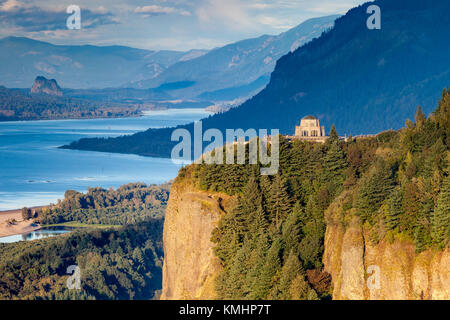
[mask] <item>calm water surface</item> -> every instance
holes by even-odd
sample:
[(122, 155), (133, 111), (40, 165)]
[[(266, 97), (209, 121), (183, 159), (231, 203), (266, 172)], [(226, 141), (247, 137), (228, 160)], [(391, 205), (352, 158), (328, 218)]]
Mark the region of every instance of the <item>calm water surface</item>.
[(46, 227), (38, 230), (27, 233), (22, 234), (3, 237), (0, 237), (0, 243), (11, 243), (21, 241), (27, 241), (34, 240), (51, 237), (59, 235), (73, 231), (76, 228), (66, 227)]
[(57, 147), (84, 137), (112, 137), (126, 134), (130, 134), (150, 128), (171, 127), (201, 119), (210, 114), (201, 109), (171, 109), (173, 110), (148, 112), (145, 116), (139, 118), (101, 119), (0, 122), (0, 211), (5, 210), (56, 203), (57, 199), (63, 198), (64, 192), (69, 189), (85, 192), (88, 187), (118, 187), (129, 182), (161, 183), (174, 178), (180, 167), (169, 159), (153, 158), (130, 155), (59, 149)]

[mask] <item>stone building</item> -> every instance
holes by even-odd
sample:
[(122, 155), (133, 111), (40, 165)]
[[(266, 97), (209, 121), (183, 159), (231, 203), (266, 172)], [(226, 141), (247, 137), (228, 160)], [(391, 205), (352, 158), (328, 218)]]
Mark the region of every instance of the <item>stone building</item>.
[(295, 138), (297, 139), (310, 141), (317, 142), (324, 142), (328, 138), (325, 134), (325, 130), (324, 126), (320, 126), (319, 120), (313, 116), (309, 115), (301, 119), (300, 126), (296, 126), (295, 131)]

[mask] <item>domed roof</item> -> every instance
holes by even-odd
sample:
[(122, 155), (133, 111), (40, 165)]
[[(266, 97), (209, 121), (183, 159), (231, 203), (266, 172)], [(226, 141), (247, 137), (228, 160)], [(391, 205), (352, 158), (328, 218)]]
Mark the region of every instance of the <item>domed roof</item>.
[(301, 119), (304, 120), (317, 120), (317, 118), (311, 115), (308, 115), (303, 118)]

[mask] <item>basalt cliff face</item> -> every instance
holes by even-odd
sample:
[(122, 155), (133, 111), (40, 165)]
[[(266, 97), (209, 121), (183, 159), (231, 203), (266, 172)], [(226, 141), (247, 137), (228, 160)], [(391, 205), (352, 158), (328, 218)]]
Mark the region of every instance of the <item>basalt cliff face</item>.
[[(325, 250), (323, 260), (326, 271), (331, 274), (333, 287), (333, 299), (340, 300), (346, 299), (357, 300), (380, 300), (384, 299), (407, 300), (450, 299), (450, 250), (438, 251), (428, 250), (419, 254), (415, 254), (415, 247), (410, 241), (398, 239), (391, 241), (384, 240), (375, 245), (370, 242), (368, 231), (362, 227), (356, 217), (346, 229), (340, 225), (328, 225), (325, 238)], [(379, 274), (379, 286), (374, 281)]]
[(212, 231), (216, 227), (221, 215), (226, 214), (232, 200), (229, 196), (201, 191), (191, 185), (176, 183), (171, 188), (170, 197), (165, 217), (163, 241), (165, 253), (163, 271), (163, 286), (161, 299), (165, 300), (180, 299), (215, 299), (216, 295), (214, 281), (221, 268), (219, 261), (213, 251), (214, 244), (210, 240)]
[[(393, 241), (384, 240), (374, 246), (369, 239), (369, 231), (363, 228), (356, 217), (345, 227), (339, 224), (328, 223), (326, 231), (323, 260), (325, 271), (332, 275), (332, 299), (354, 299), (358, 300), (375, 299), (450, 299), (450, 250), (438, 251), (428, 250), (416, 255), (414, 245), (406, 240), (397, 239)], [(232, 209), (234, 199), (226, 195), (202, 191), (184, 182), (180, 184), (175, 182), (172, 188), (166, 214), (164, 229), (164, 245), (163, 290), (161, 299), (216, 299), (215, 280), (221, 269), (220, 264), (213, 251), (215, 245), (211, 240), (211, 234), (222, 215)], [(366, 285), (375, 274), (369, 270), (375, 266), (379, 271), (379, 289)]]

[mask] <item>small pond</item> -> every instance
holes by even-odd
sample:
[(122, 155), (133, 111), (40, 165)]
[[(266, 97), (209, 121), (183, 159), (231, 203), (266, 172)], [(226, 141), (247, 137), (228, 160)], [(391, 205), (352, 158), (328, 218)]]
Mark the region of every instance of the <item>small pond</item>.
[(21, 241), (29, 241), (34, 240), (51, 237), (63, 234), (68, 233), (76, 229), (72, 227), (58, 226), (59, 227), (45, 227), (38, 230), (32, 231), (28, 233), (21, 234), (3, 237), (0, 237), (0, 243), (11, 243)]

